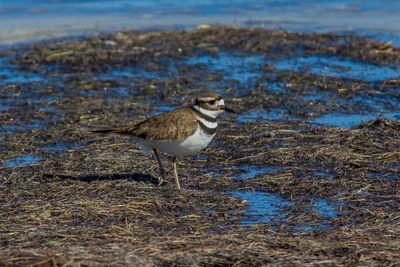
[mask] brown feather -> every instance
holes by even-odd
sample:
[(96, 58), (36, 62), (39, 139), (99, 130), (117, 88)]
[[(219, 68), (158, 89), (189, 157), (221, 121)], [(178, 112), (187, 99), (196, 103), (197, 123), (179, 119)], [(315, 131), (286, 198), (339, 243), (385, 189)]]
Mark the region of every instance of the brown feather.
[(198, 115), (189, 107), (185, 107), (166, 112), (147, 119), (137, 124), (108, 129), (97, 130), (96, 132), (100, 132), (104, 133), (109, 132), (132, 135), (138, 137), (148, 140), (183, 140), (192, 135), (196, 130), (199, 124), (194, 120)]

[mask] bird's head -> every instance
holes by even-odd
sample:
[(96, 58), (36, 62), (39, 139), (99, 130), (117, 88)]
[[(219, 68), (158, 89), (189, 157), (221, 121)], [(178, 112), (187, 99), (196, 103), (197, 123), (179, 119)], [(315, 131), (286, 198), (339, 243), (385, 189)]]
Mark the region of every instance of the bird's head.
[(216, 117), (224, 111), (226, 111), (232, 113), (236, 113), (232, 109), (226, 106), (222, 97), (220, 94), (213, 92), (209, 92), (207, 93), (203, 93), (197, 96), (197, 97), (194, 104), (194, 108), (195, 108), (201, 112), (212, 117)]

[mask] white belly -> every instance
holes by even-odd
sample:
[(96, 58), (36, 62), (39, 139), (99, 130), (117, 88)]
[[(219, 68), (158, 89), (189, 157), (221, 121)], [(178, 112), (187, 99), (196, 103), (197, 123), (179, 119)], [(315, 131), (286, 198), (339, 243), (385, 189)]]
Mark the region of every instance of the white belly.
[(137, 140), (139, 145), (142, 147), (143, 151), (146, 155), (149, 155), (151, 150), (155, 148), (163, 152), (176, 156), (186, 156), (193, 155), (197, 153), (203, 149), (208, 145), (215, 135), (215, 133), (212, 135), (207, 135), (198, 127), (193, 135), (182, 141), (167, 140), (163, 140), (149, 141), (141, 139)]

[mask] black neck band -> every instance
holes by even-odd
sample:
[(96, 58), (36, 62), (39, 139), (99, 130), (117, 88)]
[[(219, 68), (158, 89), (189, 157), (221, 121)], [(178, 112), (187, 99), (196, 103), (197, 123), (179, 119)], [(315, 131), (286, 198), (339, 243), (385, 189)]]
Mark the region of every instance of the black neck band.
[(205, 114), (204, 114), (197, 109), (192, 106), (192, 109), (202, 118), (210, 122), (216, 122), (218, 121), (214, 118)]
[(211, 135), (215, 134), (217, 130), (217, 127), (213, 128), (210, 128), (208, 127), (203, 123), (199, 120), (196, 120), (200, 126), (201, 128), (206, 134)]

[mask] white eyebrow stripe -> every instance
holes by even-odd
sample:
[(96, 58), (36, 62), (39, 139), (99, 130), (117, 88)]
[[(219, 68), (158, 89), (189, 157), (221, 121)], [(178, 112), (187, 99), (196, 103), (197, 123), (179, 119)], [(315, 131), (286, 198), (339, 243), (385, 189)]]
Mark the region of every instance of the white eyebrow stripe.
[(215, 100), (215, 98), (211, 97), (203, 97), (205, 98), (200, 98), (200, 101), (205, 102), (207, 102)]

